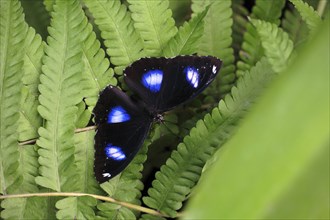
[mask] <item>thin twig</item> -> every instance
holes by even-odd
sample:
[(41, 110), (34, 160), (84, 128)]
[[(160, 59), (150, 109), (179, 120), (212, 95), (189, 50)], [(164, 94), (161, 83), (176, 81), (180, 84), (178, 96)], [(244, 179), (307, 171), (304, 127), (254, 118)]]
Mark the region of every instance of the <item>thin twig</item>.
[(63, 192), (52, 192), (50, 193), (36, 193), (20, 194), (4, 195), (0, 196), (0, 199), (20, 198), (37, 197), (53, 197), (62, 196), (67, 197), (71, 196), (72, 197), (89, 196), (99, 200), (103, 200), (104, 201), (113, 203), (132, 209), (142, 212), (162, 217), (169, 217), (159, 212), (149, 208), (144, 207), (129, 203), (125, 202), (118, 201), (110, 197), (102, 196), (93, 194), (83, 193)]
[[(96, 128), (96, 126), (88, 126), (90, 127), (80, 128), (76, 129), (75, 132), (76, 133), (87, 132), (85, 131), (95, 130)], [(35, 144), (37, 140), (37, 138), (33, 139), (32, 139), (24, 141), (18, 143), (20, 147), (21, 146), (31, 144)]]

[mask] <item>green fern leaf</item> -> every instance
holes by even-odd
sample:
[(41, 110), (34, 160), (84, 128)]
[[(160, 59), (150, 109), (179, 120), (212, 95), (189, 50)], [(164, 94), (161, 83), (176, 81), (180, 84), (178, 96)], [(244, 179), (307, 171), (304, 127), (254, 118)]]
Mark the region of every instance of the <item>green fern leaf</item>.
[(294, 8), (293, 10), (286, 10), (284, 20), (283, 18), (281, 27), (282, 25), (283, 30), (289, 34), (290, 38), (294, 43), (295, 47), (299, 46), (300, 45), (308, 39), (308, 28), (306, 24), (302, 19), (298, 11)]
[(234, 132), (238, 122), (244, 115), (251, 105), (269, 82), (275, 75), (266, 59), (262, 59), (259, 63), (242, 77), (238, 82), (237, 87), (232, 88), (231, 95), (227, 95), (211, 113), (206, 115), (203, 120), (199, 120), (194, 128), (190, 130), (190, 135), (185, 137), (183, 143), (179, 144), (176, 151), (172, 152), (171, 157), (167, 160), (166, 165), (162, 166), (160, 172), (156, 172), (156, 178), (152, 184), (153, 187), (148, 190), (149, 197), (143, 197), (144, 203), (150, 207), (160, 211), (173, 217), (176, 217), (176, 210), (180, 209), (184, 200), (199, 179), (203, 168), (207, 160), (211, 157), (215, 150), (228, 140)]
[(131, 20), (130, 14), (127, 10), (126, 6), (122, 4), (119, 0), (111, 0), (101, 1), (89, 0), (85, 0), (86, 5), (92, 13), (95, 19), (95, 22), (98, 26), (101, 31), (101, 35), (104, 40), (104, 43), (107, 48), (107, 53), (110, 57), (111, 63), (115, 65), (115, 71), (117, 74), (121, 74), (123, 69), (129, 64), (138, 59), (144, 56), (142, 51), (143, 45), (142, 40), (134, 28), (132, 18)]
[(109, 68), (110, 64), (107, 58), (105, 58), (105, 52), (100, 47), (100, 42), (96, 38), (96, 34), (92, 31), (92, 27), (89, 23), (87, 27), (84, 31), (84, 36), (86, 36), (84, 40), (83, 49), (83, 58), (85, 65), (82, 84), (83, 84), (83, 89), (82, 94), (85, 98), (86, 103), (90, 112), (91, 112), (95, 105), (97, 101), (99, 93), (107, 84), (116, 85), (117, 83), (116, 79), (113, 76), (113, 69)]
[(265, 54), (273, 68), (274, 72), (280, 72), (284, 70), (287, 66), (289, 61), (289, 58), (292, 52), (293, 48), (293, 42), (289, 39), (289, 35), (279, 28), (274, 24), (267, 22), (259, 20), (252, 19), (251, 22), (256, 28), (261, 40), (262, 45), (265, 51)]
[(5, 194), (16, 191), (14, 190), (20, 183), (22, 179), (18, 170), (19, 162), (18, 164), (19, 154), (17, 141), (18, 139), (18, 134), (17, 130), (18, 126), (19, 113), (21, 94), (23, 72), (22, 72), (24, 53), (24, 41), (27, 31), (27, 27), (24, 21), (24, 17), (20, 3), (16, 0), (11, 1), (1, 1), (0, 14), (0, 64), (1, 62), (0, 71), (0, 137), (0, 193)]
[(56, 208), (60, 210), (56, 214), (57, 219), (93, 219), (95, 218), (95, 214), (93, 210), (93, 208), (97, 203), (96, 199), (95, 199), (91, 197), (86, 196), (82, 197), (70, 197), (60, 200), (56, 203)]
[(241, 1), (234, 1), (232, 2), (233, 16), (233, 25), (232, 30), (233, 28), (233, 35), (232, 33), (233, 39), (233, 46), (235, 57), (237, 60), (239, 56), (239, 52), (241, 48), (241, 45), (243, 41), (243, 37), (244, 33), (246, 30), (247, 21), (248, 11), (245, 7), (242, 6), (243, 2)]
[(42, 119), (39, 114), (37, 110), (39, 103), (38, 99), (35, 95), (30, 93), (28, 87), (24, 86), (22, 88), (21, 105), (19, 123), (18, 131), (19, 135), (19, 141), (24, 141), (36, 138), (38, 137), (38, 133), (37, 132), (38, 128), (42, 125)]
[(82, 192), (100, 195), (104, 194), (99, 185), (96, 181), (94, 174), (93, 168), (94, 158), (94, 139), (95, 131), (88, 131), (86, 132), (76, 133), (74, 137), (75, 141), (75, 156), (77, 168), (77, 173), (83, 178), (80, 184), (80, 192)]
[[(243, 73), (248, 70), (258, 62), (260, 58), (264, 56), (264, 52), (260, 41), (258, 33), (252, 25), (248, 23), (246, 30), (247, 30), (244, 36), (244, 41), (242, 45), (242, 49), (239, 54), (241, 60), (237, 64), (238, 69), (235, 75), (242, 76)], [(254, 7), (252, 8), (252, 12), (251, 17), (277, 24), (278, 25), (280, 21), (279, 19), (281, 15), (282, 9), (285, 4), (284, 0), (273, 1), (269, 1), (257, 0)]]
[[(4, 209), (1, 213), (1, 217), (4, 219), (45, 219), (47, 215), (47, 210), (39, 207), (46, 207), (46, 198), (34, 197), (29, 198), (5, 199), (1, 204), (2, 208)], [(38, 155), (34, 145), (25, 145), (24, 147), (20, 147), (20, 168), (23, 175), (23, 181), (20, 187), (20, 192), (29, 193), (34, 193), (40, 191), (35, 183), (35, 178), (38, 174), (38, 169), (39, 165), (37, 159), (38, 159)]]
[(144, 42), (144, 50), (146, 56), (158, 56), (163, 55), (163, 51), (166, 46), (168, 42), (177, 32), (174, 19), (172, 17), (172, 12), (169, 8), (169, 0), (155, 0), (151, 1), (147, 0), (128, 0), (129, 6), (130, 11), (132, 12), (131, 16), (134, 21), (134, 25), (135, 29), (139, 32)]
[(19, 147), (20, 153), (20, 166), (21, 172), (23, 175), (23, 181), (20, 187), (21, 192), (29, 193), (38, 192), (39, 190), (36, 184), (35, 183), (35, 178), (38, 174), (38, 169), (39, 167), (37, 150), (35, 145), (24, 145), (24, 147)]
[(185, 22), (180, 28), (177, 34), (169, 41), (167, 45), (164, 49), (164, 53), (163, 53), (165, 57), (172, 57), (180, 54), (181, 55), (188, 55), (192, 54), (197, 53), (200, 40), (203, 34), (204, 28), (204, 24), (203, 20), (209, 8), (208, 6), (207, 8), (196, 16), (192, 18), (189, 22)]
[(40, 78), (40, 82), (39, 89), (40, 93), (39, 100), (41, 105), (38, 108), (39, 113), (45, 120), (45, 126), (38, 129), (40, 137), (37, 141), (37, 145), (41, 148), (39, 150), (40, 176), (36, 177), (37, 184), (56, 191), (73, 191), (77, 190), (78, 178), (74, 161), (74, 133), (77, 108), (76, 106), (81, 100), (80, 92), (81, 92), (80, 82), (82, 69), (83, 66), (81, 48), (82, 40), (80, 37), (86, 22), (82, 9), (77, 1), (58, 1), (54, 8), (54, 12), (52, 15), (51, 27), (49, 28), (50, 36), (48, 39), (48, 44), (45, 48), (46, 55), (44, 59), (43, 73)]
[(33, 28), (29, 28), (25, 41), (25, 51), (24, 64), (23, 68), (24, 74), (22, 80), (24, 85), (22, 89), (21, 108), (20, 113), (20, 117), (18, 130), (19, 134), (19, 140), (22, 141), (32, 139), (38, 137), (37, 130), (42, 124), (42, 119), (37, 111), (37, 106), (39, 105), (38, 98), (39, 93), (38, 89), (39, 79), (41, 72), (42, 61), (42, 57), (44, 54), (44, 50), (43, 52), (44, 45), (41, 39), (40, 35), (36, 34)]
[(44, 6), (45, 4), (45, 8), (48, 12), (52, 12), (53, 11), (53, 7), (55, 3), (56, 0), (43, 0)]
[(233, 49), (231, 48), (232, 40), (232, 31), (231, 27), (233, 23), (231, 5), (231, 1), (224, 1), (210, 0), (206, 1), (192, 0), (192, 10), (194, 14), (199, 13), (203, 11), (207, 5), (211, 4), (207, 14), (204, 20), (204, 33), (202, 37), (200, 42), (198, 54), (205, 55), (211, 55), (215, 56), (219, 58), (223, 61), (223, 65), (219, 75), (216, 79), (206, 91), (206, 93), (219, 97), (218, 92), (223, 96), (229, 92), (235, 78), (234, 72), (235, 66), (233, 65), (234, 61)]
[(101, 218), (102, 219), (112, 219), (116, 220), (127, 219), (133, 220), (137, 218), (136, 217), (133, 212), (129, 209), (116, 204), (108, 203), (99, 203), (97, 207), (100, 211), (101, 212), (97, 213)]
[(310, 6), (306, 3), (301, 0), (290, 0), (292, 4), (293, 4), (300, 14), (302, 18), (306, 23), (310, 31), (312, 32), (319, 26), (321, 22), (321, 18), (315, 10)]
[(27, 220), (25, 219), (49, 219), (46, 215), (47, 210), (45, 208), (46, 203), (46, 199), (44, 198), (36, 197), (33, 197), (29, 198), (21, 198), (7, 199), (5, 200), (1, 203), (1, 207), (4, 209), (1, 213), (1, 218), (4, 219)]
[(255, 6), (252, 9), (252, 13), (251, 17), (261, 19), (259, 20), (263, 20), (279, 25), (280, 23), (280, 18), (282, 11), (283, 8), (285, 4), (285, 0), (269, 1), (260, 0), (256, 0)]

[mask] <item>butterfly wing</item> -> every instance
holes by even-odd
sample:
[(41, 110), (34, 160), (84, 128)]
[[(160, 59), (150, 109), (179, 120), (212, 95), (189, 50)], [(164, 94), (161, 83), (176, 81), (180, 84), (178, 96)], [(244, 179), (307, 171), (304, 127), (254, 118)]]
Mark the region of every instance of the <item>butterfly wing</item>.
[(142, 145), (151, 126), (152, 120), (143, 109), (122, 91), (112, 86), (107, 86), (101, 93), (98, 101), (93, 111), (97, 128), (95, 138), (95, 153), (94, 170), (96, 178), (100, 183), (102, 183), (110, 179), (118, 174), (125, 169), (137, 153)]
[(171, 109), (176, 106), (186, 102), (192, 99), (204, 90), (214, 79), (221, 68), (222, 62), (217, 58), (209, 56), (180, 56), (172, 58), (143, 58), (135, 62), (130, 66), (125, 69), (125, 81), (130, 88), (144, 101), (151, 112), (164, 112)]

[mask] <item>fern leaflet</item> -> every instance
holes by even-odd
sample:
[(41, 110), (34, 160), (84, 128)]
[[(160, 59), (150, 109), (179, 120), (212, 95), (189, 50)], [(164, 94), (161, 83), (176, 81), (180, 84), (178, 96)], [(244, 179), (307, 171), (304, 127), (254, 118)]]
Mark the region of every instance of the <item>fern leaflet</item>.
[[(247, 70), (248, 70), (258, 62), (260, 58), (264, 56), (264, 52), (258, 35), (256, 30), (252, 25), (248, 23), (246, 30), (247, 30), (244, 36), (244, 40), (242, 45), (242, 49), (239, 54), (241, 60), (237, 62), (238, 69), (235, 75), (241, 76)], [(257, 0), (255, 5), (252, 9), (251, 17), (277, 24), (278, 25), (280, 21), (279, 19), (281, 15), (282, 9), (285, 4), (284, 0), (273, 1), (269, 1)]]
[(1, 46), (0, 53), (0, 119), (0, 187), (0, 194), (6, 194), (10, 192), (14, 192), (16, 187), (21, 183), (22, 177), (18, 170), (19, 162), (18, 164), (19, 155), (17, 139), (18, 141), (18, 134), (17, 130), (18, 126), (19, 113), (21, 94), (22, 82), (21, 80), (23, 75), (21, 70), (23, 66), (24, 46), (24, 41), (27, 31), (27, 27), (24, 21), (24, 17), (20, 3), (16, 0), (11, 1), (1, 1), (0, 22), (0, 42)]
[(89, 23), (84, 31), (86, 36), (84, 40), (83, 49), (83, 60), (85, 64), (84, 66), (83, 81), (82, 80), (83, 88), (82, 94), (85, 98), (85, 101), (87, 105), (90, 113), (94, 107), (98, 97), (99, 92), (108, 84), (114, 85), (118, 84), (116, 80), (113, 76), (113, 70), (109, 66), (110, 64), (107, 58), (105, 58), (105, 52), (100, 47), (100, 42), (96, 38), (96, 34), (92, 31), (92, 27)]
[(134, 28), (132, 18), (131, 20), (130, 14), (127, 10), (126, 6), (122, 4), (119, 0), (108, 0), (104, 1), (96, 0), (85, 0), (86, 5), (92, 13), (95, 18), (95, 22), (98, 26), (101, 31), (101, 36), (105, 41), (104, 43), (107, 48), (107, 53), (110, 57), (111, 63), (115, 65), (115, 71), (117, 74), (121, 74), (123, 69), (129, 64), (143, 56), (142, 50), (143, 46), (142, 40)]
[(130, 4), (129, 8), (132, 13), (131, 16), (134, 21), (134, 25), (135, 29), (139, 32), (144, 42), (144, 50), (146, 56), (158, 56), (163, 54), (163, 50), (166, 46), (169, 40), (176, 34), (177, 30), (174, 19), (172, 17), (172, 12), (169, 8), (169, 0), (155, 0), (151, 1), (147, 0), (142, 0), (138, 1), (132, 0), (127, 0)]
[(97, 202), (95, 198), (84, 196), (86, 197), (69, 197), (61, 200), (56, 203), (56, 208), (60, 210), (56, 214), (57, 219), (94, 219), (95, 215), (94, 211), (92, 207), (96, 206)]
[(25, 41), (25, 47), (24, 68), (23, 66), (24, 74), (22, 80), (24, 85), (22, 89), (22, 93), (20, 115), (19, 128), (18, 126), (19, 136), (19, 140), (23, 141), (31, 139), (38, 137), (37, 130), (42, 124), (42, 119), (37, 111), (37, 106), (39, 105), (38, 98), (39, 93), (38, 89), (39, 79), (41, 72), (42, 61), (42, 57), (44, 54), (44, 50), (43, 52), (44, 45), (41, 39), (40, 35), (36, 34), (33, 28), (29, 28)]
[(291, 53), (293, 49), (293, 42), (289, 38), (288, 34), (274, 24), (260, 20), (256, 20), (252, 19), (251, 22), (256, 28), (261, 40), (262, 45), (265, 51), (265, 54), (273, 68), (274, 72), (280, 72), (284, 70), (287, 66)]
[(299, 46), (300, 45), (308, 39), (308, 28), (306, 24), (302, 19), (298, 11), (294, 8), (293, 10), (286, 10), (285, 12), (285, 16), (283, 20), (281, 25), (284, 31), (288, 33), (290, 38), (294, 43), (295, 47)]
[(209, 8), (208, 6), (207, 8), (196, 16), (192, 18), (189, 22), (185, 22), (180, 28), (177, 34), (169, 41), (167, 45), (164, 49), (164, 53), (163, 53), (165, 57), (172, 57), (178, 55), (188, 55), (196, 53), (198, 50), (199, 43), (203, 33), (204, 29), (204, 24), (203, 20)]
[(321, 21), (321, 19), (317, 12), (310, 6), (306, 3), (301, 0), (290, 0), (295, 6), (295, 7), (299, 12), (302, 18), (306, 23), (311, 32), (314, 32), (317, 26), (318, 27), (320, 25)]
[(76, 161), (75, 161), (77, 168), (77, 172), (82, 178), (81, 182), (79, 185), (80, 188), (79, 191), (82, 192), (100, 195), (104, 194), (99, 185), (96, 181), (93, 170), (94, 156), (94, 139), (95, 131), (86, 131), (88, 132), (83, 132), (75, 134), (74, 138), (75, 142), (75, 155)]
[(52, 16), (51, 27), (49, 28), (50, 36), (48, 39), (48, 44), (45, 48), (46, 55), (44, 58), (43, 74), (41, 75), (39, 89), (40, 93), (39, 100), (41, 105), (38, 108), (39, 113), (45, 120), (45, 126), (38, 129), (40, 137), (37, 141), (37, 145), (41, 148), (39, 150), (40, 176), (36, 177), (37, 184), (56, 191), (76, 191), (79, 177), (76, 172), (76, 168), (74, 162), (74, 133), (77, 108), (76, 106), (81, 100), (80, 92), (81, 90), (80, 83), (82, 68), (83, 66), (81, 48), (82, 40), (80, 36), (84, 27), (84, 15), (78, 1), (57, 1)]

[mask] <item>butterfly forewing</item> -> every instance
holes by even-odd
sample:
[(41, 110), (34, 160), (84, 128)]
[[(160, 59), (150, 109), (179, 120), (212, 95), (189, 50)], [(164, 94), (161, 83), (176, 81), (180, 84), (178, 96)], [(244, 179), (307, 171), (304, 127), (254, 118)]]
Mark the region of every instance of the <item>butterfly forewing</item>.
[(95, 138), (95, 154), (94, 171), (97, 180), (102, 183), (113, 177), (125, 169), (125, 168), (135, 156), (142, 145), (151, 126), (152, 120), (146, 112), (137, 104), (130, 99), (125, 93), (114, 87), (108, 86), (101, 93), (98, 101), (94, 109), (95, 120), (97, 127)]
[(130, 88), (145, 102), (149, 110), (161, 113), (171, 109), (176, 106), (184, 103), (190, 100), (203, 91), (214, 79), (221, 67), (222, 62), (217, 58), (209, 56), (199, 57), (201, 56), (178, 56), (178, 57), (166, 59), (167, 58), (143, 58), (135, 62), (130, 66), (125, 69), (125, 81)]

